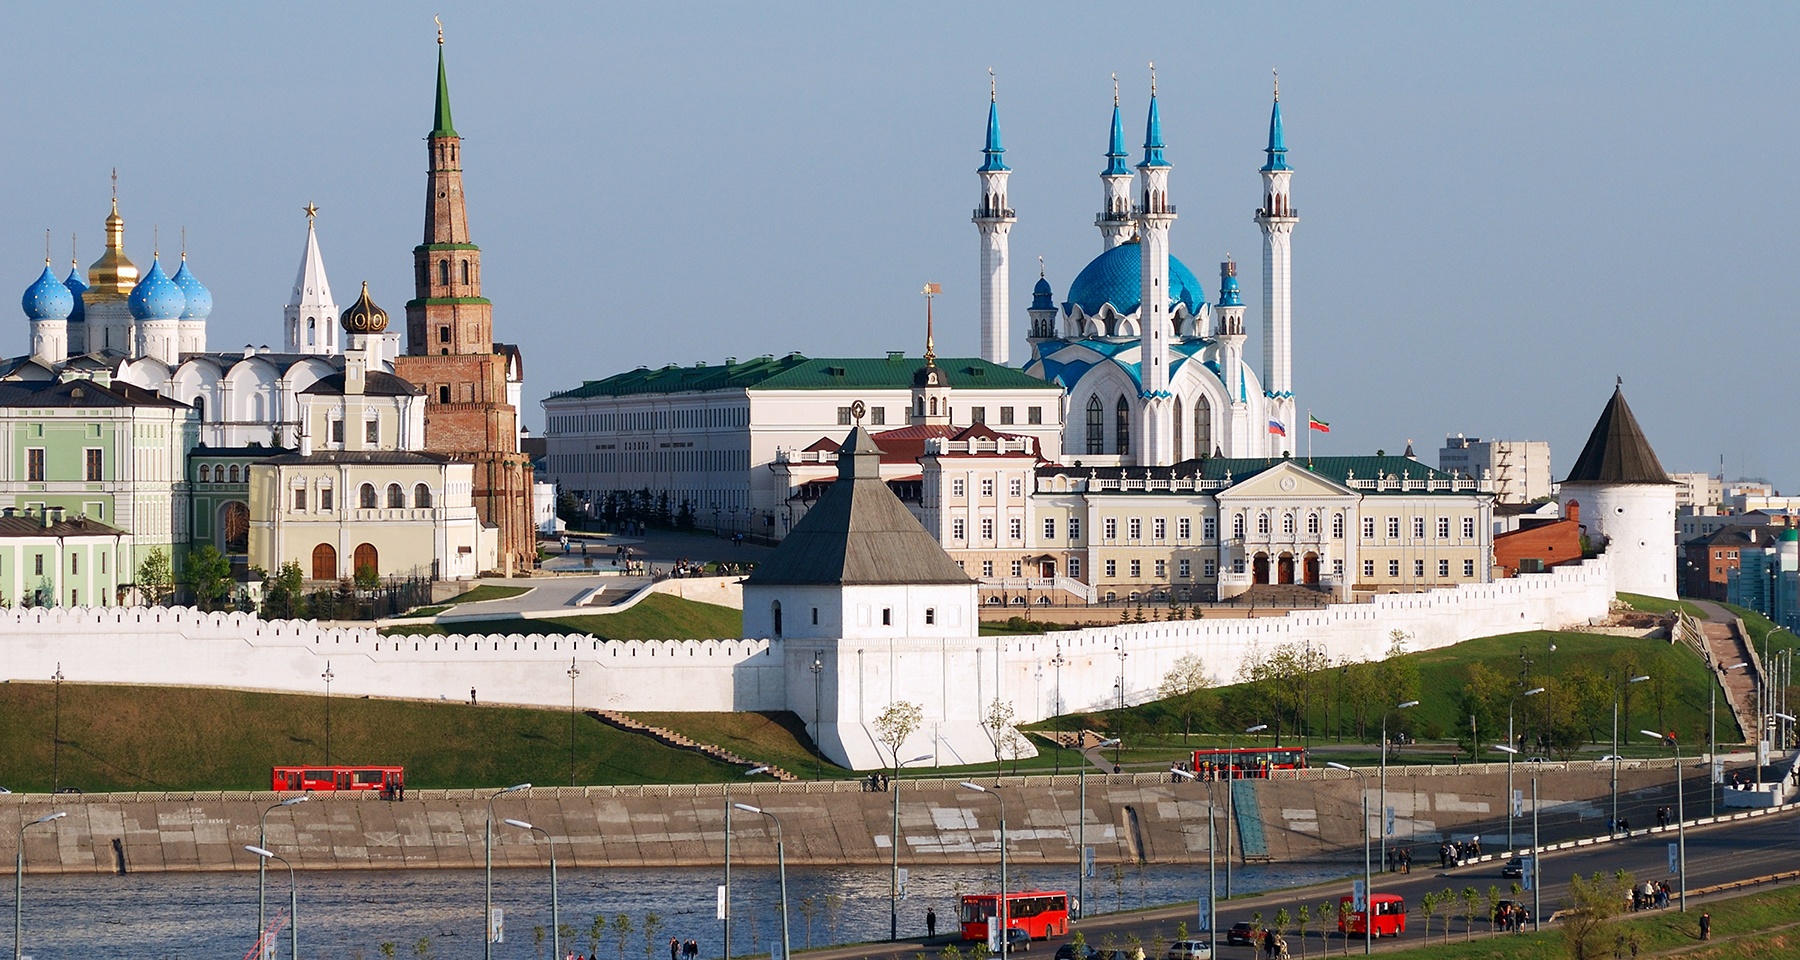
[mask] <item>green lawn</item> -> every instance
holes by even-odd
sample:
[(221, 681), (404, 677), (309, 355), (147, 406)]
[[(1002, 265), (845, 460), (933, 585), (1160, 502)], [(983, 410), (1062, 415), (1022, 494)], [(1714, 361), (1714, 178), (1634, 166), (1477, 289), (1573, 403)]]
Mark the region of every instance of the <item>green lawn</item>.
[(1692, 603), (1685, 601), (1674, 601), (1642, 595), (1621, 592), (1616, 596), (1637, 611), (1664, 614), (1680, 609), (1697, 618), (1704, 619), (1705, 615), (1701, 609)]
[[(271, 765), (324, 762), (324, 697), (165, 687), (101, 686), (62, 684), (60, 783), (88, 790), (268, 789)], [(416, 788), (458, 788), (529, 781), (546, 785), (569, 783), (569, 712), (469, 705), (465, 702), (411, 702), (331, 697), (331, 758), (336, 763), (400, 764), (408, 767), (408, 784)], [(735, 769), (578, 716), (576, 720), (577, 781), (584, 784), (716, 782), (737, 776)], [(51, 787), (53, 688), (49, 683), (0, 684), (0, 784), (16, 791), (46, 791)]]
[(703, 639), (740, 637), (742, 630), (742, 611), (718, 605), (702, 603), (662, 594), (651, 594), (634, 606), (618, 613), (570, 616), (552, 619), (511, 618), (439, 624), (401, 625), (382, 629), (383, 635), (460, 635), (493, 633), (588, 634), (604, 639)]
[(524, 594), (532, 588), (489, 584), (481, 584), (466, 593), (434, 605), (416, 608), (400, 616), (407, 618), (418, 618), (434, 616), (445, 612), (451, 607), (455, 605), (510, 598)]
[(1759, 657), (1763, 655), (1766, 643), (1768, 652), (1772, 655), (1789, 648), (1800, 648), (1800, 637), (1785, 628), (1779, 627), (1762, 614), (1748, 608), (1726, 603), (1720, 604), (1742, 619), (1749, 637), (1755, 643)]

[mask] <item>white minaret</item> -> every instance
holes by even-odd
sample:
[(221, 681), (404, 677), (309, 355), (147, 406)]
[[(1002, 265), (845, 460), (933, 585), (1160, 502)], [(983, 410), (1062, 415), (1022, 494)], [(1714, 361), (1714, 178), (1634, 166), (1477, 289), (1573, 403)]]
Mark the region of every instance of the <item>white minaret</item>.
[(302, 261), (290, 299), (283, 311), (287, 353), (333, 355), (338, 353), (339, 312), (333, 298), (316, 239), (314, 221), (318, 208), (310, 203), (303, 209), (306, 214), (308, 234)]
[(1124, 136), (1119, 104), (1116, 73), (1113, 77), (1114, 87), (1114, 102), (1110, 140), (1106, 155), (1108, 163), (1101, 175), (1103, 186), (1103, 205), (1095, 220), (1103, 239), (1103, 253), (1131, 239), (1135, 229), (1132, 213), (1131, 186), (1132, 172), (1125, 162), (1126, 154)]
[(1298, 218), (1291, 204), (1290, 181), (1293, 170), (1287, 164), (1277, 79), (1270, 123), (1266, 162), (1261, 169), (1265, 199), (1255, 218), (1263, 233), (1263, 350), (1262, 383), (1269, 400), (1269, 419), (1281, 421), (1287, 432), (1287, 439), (1269, 434), (1270, 445), (1288, 450), (1302, 425), (1297, 425), (1292, 380), (1291, 281), (1291, 233)]
[(1137, 464), (1159, 466), (1174, 463), (1172, 399), (1169, 389), (1170, 347), (1174, 333), (1169, 308), (1169, 232), (1176, 215), (1168, 199), (1169, 166), (1165, 159), (1152, 65), (1152, 86), (1143, 159), (1137, 167), (1141, 180), (1141, 203), (1135, 212), (1140, 240), (1141, 271), (1140, 324), (1140, 379), (1142, 387), (1139, 450), (1135, 451)]
[(973, 218), (981, 238), (980, 297), (980, 357), (993, 363), (1006, 364), (1009, 359), (1010, 342), (1009, 319), (1009, 232), (1017, 217), (1008, 202), (1007, 186), (1010, 170), (1002, 161), (1003, 148), (997, 114), (997, 94), (990, 69), (990, 109), (983, 165), (978, 170), (983, 192)]
[(1228, 405), (1222, 420), (1222, 430), (1215, 432), (1214, 446), (1229, 457), (1249, 455), (1245, 443), (1249, 403), (1244, 373), (1244, 311), (1235, 263), (1228, 258), (1220, 267), (1220, 296), (1217, 309), (1219, 354), (1218, 360), (1227, 395)]

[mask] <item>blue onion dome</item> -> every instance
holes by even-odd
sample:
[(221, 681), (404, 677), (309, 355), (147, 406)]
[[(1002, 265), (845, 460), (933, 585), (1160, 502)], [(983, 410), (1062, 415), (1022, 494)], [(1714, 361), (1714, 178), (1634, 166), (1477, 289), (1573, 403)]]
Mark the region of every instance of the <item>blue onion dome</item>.
[(73, 300), (73, 309), (68, 319), (73, 322), (85, 322), (84, 293), (90, 288), (83, 279), (77, 262), (72, 262), (72, 268), (68, 277), (63, 281), (64, 285), (71, 293)]
[[(1088, 316), (1097, 315), (1102, 307), (1108, 304), (1119, 314), (1128, 315), (1137, 311), (1141, 304), (1141, 254), (1139, 241), (1134, 238), (1107, 251), (1089, 263), (1077, 276), (1070, 287), (1067, 305), (1079, 306)], [(1177, 303), (1185, 305), (1190, 314), (1198, 314), (1207, 301), (1197, 277), (1175, 257), (1169, 256), (1169, 286), (1171, 307)]]
[(23, 294), (22, 307), (29, 320), (67, 320), (74, 307), (74, 296), (54, 275), (47, 261), (42, 274)]
[(1041, 276), (1033, 288), (1033, 298), (1029, 310), (1054, 310), (1053, 290), (1045, 277)]
[(184, 255), (177, 273), (171, 278), (173, 283), (180, 287), (185, 297), (185, 306), (179, 318), (185, 320), (205, 320), (210, 314), (213, 308), (213, 301), (209, 290), (193, 274), (189, 269)]
[(128, 298), (128, 307), (133, 318), (139, 320), (172, 320), (180, 317), (186, 306), (184, 291), (161, 269), (159, 260), (153, 260), (151, 268), (134, 287)]

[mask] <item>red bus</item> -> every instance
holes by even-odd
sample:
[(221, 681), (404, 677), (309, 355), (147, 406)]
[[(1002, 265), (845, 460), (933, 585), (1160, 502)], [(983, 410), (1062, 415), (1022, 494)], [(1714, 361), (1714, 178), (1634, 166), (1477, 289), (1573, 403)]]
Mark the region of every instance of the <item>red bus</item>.
[(399, 766), (278, 766), (272, 768), (272, 790), (285, 792), (306, 791), (355, 791), (376, 790), (395, 793), (404, 788), (404, 768)]
[(1231, 749), (1203, 749), (1194, 751), (1192, 759), (1192, 771), (1202, 779), (1268, 778), (1274, 770), (1303, 769), (1308, 766), (1304, 747), (1246, 747)]
[[(1006, 925), (1024, 931), (1032, 940), (1067, 935), (1069, 926), (1069, 897), (1066, 891), (1008, 892)], [(995, 916), (999, 899), (994, 893), (962, 896), (960, 919), (964, 941), (986, 941), (988, 933), (988, 918)]]
[[(1398, 936), (1406, 931), (1406, 903), (1400, 895), (1376, 893), (1369, 898), (1374, 911), (1372, 935), (1375, 939), (1384, 936)], [(1368, 931), (1369, 917), (1366, 912), (1350, 912), (1346, 923), (1344, 910), (1354, 901), (1352, 896), (1343, 896), (1340, 901), (1340, 919), (1338, 925), (1339, 932), (1345, 934), (1364, 934)]]

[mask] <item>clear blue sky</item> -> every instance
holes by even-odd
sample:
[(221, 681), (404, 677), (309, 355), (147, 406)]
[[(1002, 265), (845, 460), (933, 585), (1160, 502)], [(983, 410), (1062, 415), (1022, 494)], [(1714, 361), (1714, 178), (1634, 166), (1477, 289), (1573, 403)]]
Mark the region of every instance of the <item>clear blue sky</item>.
[[(631, 367), (801, 351), (817, 357), (922, 348), (922, 282), (941, 281), (940, 352), (974, 354), (978, 240), (971, 224), (990, 66), (996, 68), (1018, 225), (1013, 232), (1015, 332), (1042, 254), (1059, 295), (1100, 245), (1094, 226), (1114, 70), (1120, 74), (1131, 142), (1141, 139), (1147, 60), (1156, 60), (1175, 203), (1174, 249), (1216, 296), (1216, 264), (1228, 251), (1242, 261), (1251, 330), (1258, 332), (1260, 238), (1253, 223), (1272, 66), (1279, 66), (1300, 221), (1294, 244), (1295, 383), (1301, 403), (1335, 426), (1319, 453), (1396, 452), (1410, 436), (1429, 460), (1445, 433), (1551, 441), (1558, 476), (1571, 464), (1618, 376), (1666, 467), (1768, 475), (1789, 492), (1800, 486), (1800, 449), (1786, 439), (1797, 400), (1787, 355), (1797, 297), (1796, 77), (1800, 8), (1781, 5), (1471, 4), (454, 4), (346, 3), (11, 7), (1, 44), (0, 261), (18, 292), (38, 273), (46, 227), (60, 274), (77, 231), (83, 267), (98, 255), (111, 167), (117, 166), (130, 255), (147, 267), (154, 225), (171, 259), (185, 225), (192, 268), (216, 295), (210, 345), (274, 344), (304, 239), (303, 203), (318, 202), (320, 240), (338, 299), (348, 304), (362, 279), (397, 318), (410, 294), (410, 250), (420, 235), (436, 12), (445, 18), (456, 125), (465, 138), (469, 213), (500, 338), (524, 346), (530, 424), (545, 394)], [(22, 352), (26, 323), (14, 312), (0, 346)]]

